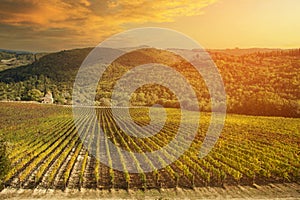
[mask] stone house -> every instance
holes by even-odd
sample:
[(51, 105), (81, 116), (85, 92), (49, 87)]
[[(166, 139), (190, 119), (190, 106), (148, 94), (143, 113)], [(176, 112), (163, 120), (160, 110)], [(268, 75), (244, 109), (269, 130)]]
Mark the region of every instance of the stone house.
[(49, 90), (42, 99), (42, 103), (53, 104), (54, 100), (53, 99), (52, 94)]

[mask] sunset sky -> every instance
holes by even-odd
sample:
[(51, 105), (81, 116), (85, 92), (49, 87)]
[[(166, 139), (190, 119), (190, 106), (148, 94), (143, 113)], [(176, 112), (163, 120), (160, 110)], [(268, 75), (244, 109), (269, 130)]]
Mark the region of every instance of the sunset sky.
[(173, 29), (181, 32), (195, 39), (205, 48), (247, 48), (256, 47), (279, 48), (300, 48), (300, 0), (196, 0), (172, 1), (162, 0), (158, 1), (144, 0), (117, 0), (113, 1), (93, 0), (0, 0), (0, 48), (7, 49), (37, 51), (55, 51), (59, 50), (86, 47), (93, 47), (111, 35), (133, 28), (148, 27), (160, 27)]

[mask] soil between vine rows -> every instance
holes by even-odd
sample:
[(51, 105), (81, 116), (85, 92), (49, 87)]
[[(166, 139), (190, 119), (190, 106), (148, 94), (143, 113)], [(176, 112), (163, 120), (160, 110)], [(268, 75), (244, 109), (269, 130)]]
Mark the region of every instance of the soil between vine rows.
[[(9, 151), (9, 157), (12, 161), (12, 167), (4, 182), (6, 190), (22, 191), (24, 189), (43, 190), (60, 190), (64, 191), (73, 190), (85, 191), (90, 190), (123, 190), (127, 191), (136, 190), (147, 191), (171, 189), (192, 190), (196, 188), (202, 188), (245, 187), (256, 185), (269, 188), (268, 184), (284, 184), (291, 183), (299, 193), (298, 183), (300, 179), (300, 132), (300, 119), (290, 118), (249, 116), (228, 114), (222, 134), (212, 151), (203, 159), (198, 159), (198, 153), (205, 135), (209, 122), (210, 116), (207, 112), (201, 115), (200, 127), (194, 141), (188, 150), (177, 160), (168, 167), (149, 173), (130, 173), (126, 175), (128, 169), (125, 164), (123, 171), (114, 170), (98, 161), (81, 142), (80, 137), (72, 122), (72, 113), (70, 107), (38, 105), (32, 105), (32, 110), (28, 111), (27, 104), (1, 103), (0, 107), (6, 112), (6, 124), (2, 124), (0, 133), (4, 135), (8, 141)], [(122, 148), (131, 152), (148, 151), (155, 150), (167, 144), (174, 138), (179, 123), (178, 110), (174, 109), (166, 109), (168, 116), (167, 121), (161, 132), (152, 137), (145, 139), (126, 136), (115, 123), (110, 109), (106, 108), (97, 109), (98, 118), (90, 118), (88, 112), (83, 112), (81, 123), (83, 130), (89, 127), (96, 132), (90, 136), (83, 131), (81, 138), (86, 138), (92, 149), (97, 154), (104, 154), (112, 156), (111, 151), (104, 146), (96, 146), (101, 139), (97, 133), (100, 126), (111, 141)], [(149, 123), (146, 113), (148, 113), (147, 109), (136, 108), (131, 110), (134, 120), (142, 126)], [(191, 120), (183, 122), (189, 132), (189, 123), (199, 123), (194, 121), (193, 112), (190, 112)], [(13, 120), (18, 113), (22, 113), (17, 126)], [(37, 119), (33, 118), (37, 112), (47, 113)], [(184, 138), (178, 138), (178, 148), (180, 148)], [(123, 108), (119, 108), (120, 116), (122, 116)], [(123, 155), (115, 155), (119, 160)], [(126, 126), (128, 122), (124, 120), (123, 122)], [(172, 156), (169, 152), (166, 156)], [(100, 121), (99, 125), (96, 120)], [(34, 120), (34, 124), (30, 117)]]

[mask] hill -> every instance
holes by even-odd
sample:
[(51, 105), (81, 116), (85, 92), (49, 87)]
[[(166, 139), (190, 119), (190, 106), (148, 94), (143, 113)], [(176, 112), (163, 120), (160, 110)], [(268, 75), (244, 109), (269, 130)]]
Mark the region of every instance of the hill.
[[(219, 69), (223, 79), (227, 96), (227, 106), (228, 112), (242, 114), (300, 117), (300, 80), (300, 49), (288, 50), (268, 50), (264, 49), (259, 52), (259, 49), (243, 50), (235, 49), (233, 55), (232, 50), (210, 50), (209, 53)], [(52, 92), (56, 103), (71, 103), (71, 97), (73, 84), (78, 69), (83, 61), (92, 49), (86, 48), (51, 53), (42, 57), (29, 65), (17, 67), (0, 71), (0, 100), (35, 100), (37, 96), (44, 94), (48, 91)], [(175, 68), (183, 74), (193, 83), (202, 110), (206, 111), (210, 111), (210, 99), (209, 94), (203, 80), (197, 75), (191, 71), (187, 71), (189, 64), (182, 59), (164, 52), (147, 49), (132, 52), (114, 62), (113, 67), (108, 68), (99, 84), (98, 93), (95, 99), (101, 103), (106, 99), (110, 98), (112, 88), (117, 80), (127, 71), (135, 65), (150, 62), (162, 62)], [(145, 85), (136, 91), (131, 100), (132, 104), (141, 105), (151, 105), (155, 103), (159, 103), (169, 107), (178, 107), (177, 98), (166, 88), (150, 85)], [(194, 50), (180, 50), (194, 59), (198, 59), (201, 52)], [(163, 73), (156, 73), (157, 76), (165, 77)], [(174, 77), (174, 84), (176, 81), (176, 77)], [(157, 55), (162, 55), (157, 58)]]
[(39, 59), (45, 55), (47, 55), (47, 53), (34, 53), (23, 51), (16, 51), (10, 50), (0, 49), (0, 71), (8, 69), (31, 64), (35, 61)]

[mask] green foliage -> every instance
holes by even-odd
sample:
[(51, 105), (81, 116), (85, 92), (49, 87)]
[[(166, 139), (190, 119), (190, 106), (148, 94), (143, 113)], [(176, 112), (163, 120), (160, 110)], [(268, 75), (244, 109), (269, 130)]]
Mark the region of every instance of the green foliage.
[(40, 101), (40, 100), (43, 95), (43, 94), (40, 90), (36, 89), (32, 89), (28, 91), (27, 95), (29, 100), (36, 101)]
[[(289, 50), (262, 50), (262, 52), (258, 52), (234, 49), (234, 51), (211, 51), (210, 54), (221, 73), (227, 95), (227, 112), (232, 113), (271, 116), (277, 116), (300, 117), (299, 91), (300, 57), (299, 49)], [(72, 88), (78, 68), (91, 49), (78, 49), (49, 54), (42, 57), (35, 62), (29, 65), (5, 70), (0, 72), (0, 100), (29, 100), (28, 92), (35, 88), (43, 93), (51, 90), (55, 102), (62, 104), (70, 104), (72, 100)], [(199, 100), (199, 106), (202, 111), (210, 111), (211, 107), (210, 96), (204, 81), (195, 71), (191, 65), (178, 57), (166, 52), (159, 50), (147, 49), (129, 53), (113, 62), (106, 70), (98, 86), (98, 92), (96, 96), (96, 104), (106, 106), (111, 104), (105, 99), (110, 99), (112, 90), (117, 80), (130, 69), (135, 66), (151, 62), (162, 63), (175, 69), (183, 75), (193, 87)], [(172, 91), (162, 86), (153, 84), (149, 84), (138, 88), (131, 96), (131, 104), (138, 106), (151, 106), (154, 104), (160, 104), (166, 107), (177, 108), (179, 107), (178, 99)], [(166, 77), (176, 85), (178, 77), (171, 77), (164, 72), (155, 72), (149, 75), (149, 81), (154, 76), (163, 79)], [(124, 96), (129, 94), (121, 93), (116, 95), (118, 98), (117, 106), (123, 106), (127, 104), (123, 101)], [(187, 98), (183, 100), (189, 110), (196, 110), (196, 107), (191, 105), (191, 99)], [(201, 59), (201, 53), (194, 51), (185, 51), (196, 59)], [(181, 90), (178, 95), (186, 94), (186, 88), (178, 86)], [(134, 77), (137, 82), (140, 77)]]

